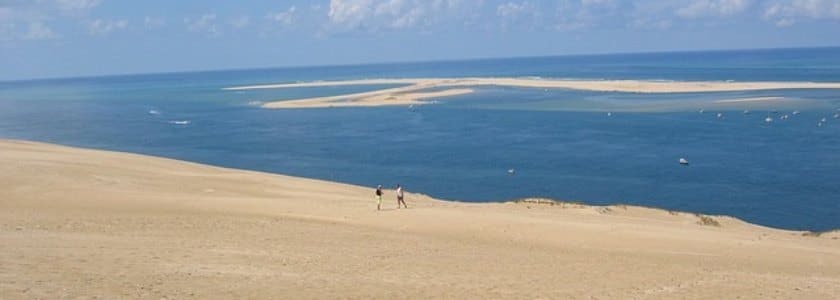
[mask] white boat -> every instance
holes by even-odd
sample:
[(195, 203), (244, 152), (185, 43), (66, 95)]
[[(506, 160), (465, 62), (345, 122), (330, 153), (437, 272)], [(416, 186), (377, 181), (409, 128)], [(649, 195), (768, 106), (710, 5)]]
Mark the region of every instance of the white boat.
[(679, 158), (679, 164), (684, 165), (688, 165), (689, 163), (687, 159), (683, 158)]
[(507, 172), (509, 175), (514, 175), (516, 171), (513, 169), (508, 169)]
[(794, 115), (798, 115), (801, 113), (797, 110), (796, 110), (791, 113)]
[(744, 109), (743, 114), (747, 115), (751, 113), (750, 112), (749, 110), (745, 110)]
[(609, 111), (607, 114), (608, 117), (611, 117), (612, 115), (611, 111), (610, 113)]
[(723, 118), (723, 114), (721, 113), (717, 113), (717, 118)]
[(768, 117), (765, 118), (765, 122), (770, 123), (774, 121), (774, 119), (773, 118), (768, 116)]
[(704, 112), (704, 109), (700, 109), (698, 112), (701, 114), (705, 113)]

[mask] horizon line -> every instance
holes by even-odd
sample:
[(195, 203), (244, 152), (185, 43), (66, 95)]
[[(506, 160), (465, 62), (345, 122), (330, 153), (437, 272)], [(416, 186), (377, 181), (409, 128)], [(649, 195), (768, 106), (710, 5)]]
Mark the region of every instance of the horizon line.
[(94, 74), (74, 76), (35, 77), (16, 79), (0, 79), (0, 83), (13, 83), (47, 81), (75, 79), (91, 79), (111, 77), (122, 77), (203, 73), (225, 72), (259, 70), (292, 69), (366, 66), (431, 63), (462, 62), (493, 60), (546, 58), (573, 57), (611, 56), (620, 55), (640, 55), (686, 53), (711, 52), (767, 51), (786, 50), (825, 49), (840, 48), (840, 45), (825, 46), (779, 47), (755, 48), (733, 48), (727, 49), (721, 48), (689, 50), (663, 50), (628, 52), (605, 52), (577, 53), (550, 55), (497, 56), (462, 58), (453, 58), (422, 60), (399, 60), (376, 62), (369, 62), (326, 64), (296, 65), (257, 67), (243, 67), (212, 69), (200, 69), (165, 71), (155, 71), (130, 73)]

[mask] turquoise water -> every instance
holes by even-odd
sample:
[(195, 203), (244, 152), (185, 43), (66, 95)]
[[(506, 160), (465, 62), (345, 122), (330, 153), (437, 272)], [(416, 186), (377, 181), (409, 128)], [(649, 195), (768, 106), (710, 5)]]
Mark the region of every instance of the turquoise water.
[[(411, 191), (466, 201), (497, 201), (536, 196), (598, 204), (625, 203), (702, 213), (731, 215), (759, 224), (782, 228), (818, 230), (840, 228), (840, 122), (832, 116), (840, 105), (840, 90), (790, 90), (714, 93), (645, 94), (511, 88), (480, 88), (477, 93), (443, 99), (439, 104), (422, 106), (413, 111), (403, 107), (266, 110), (256, 106), (263, 101), (360, 92), (397, 86), (387, 85), (235, 91), (224, 91), (224, 87), (269, 83), (341, 79), (482, 76), (534, 76), (560, 78), (647, 79), (668, 80), (840, 81), (840, 48), (557, 57), (326, 67), (247, 70), (0, 82), (0, 136), (103, 149), (135, 152), (231, 167), (259, 170), (373, 186), (402, 184)], [(715, 100), (767, 96), (793, 99), (783, 105), (712, 105)], [(688, 167), (676, 163), (681, 156), (692, 161)], [(824, 116), (828, 120), (820, 128), (816, 125)], [(778, 119), (785, 114), (791, 115), (788, 121)], [(763, 122), (770, 115), (776, 122)]]

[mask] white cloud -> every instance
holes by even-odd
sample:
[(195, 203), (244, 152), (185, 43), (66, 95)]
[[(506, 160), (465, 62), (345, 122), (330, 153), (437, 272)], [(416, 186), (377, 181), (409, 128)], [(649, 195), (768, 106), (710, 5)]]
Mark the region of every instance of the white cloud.
[(434, 0), (430, 1), (416, 0), (331, 0), (327, 14), (329, 22), (327, 28), (333, 31), (364, 31), (373, 32), (383, 29), (401, 29), (416, 28), (427, 29), (433, 25), (445, 22), (464, 22), (461, 24), (469, 24), (468, 20), (472, 19), (477, 7), (483, 6), (483, 1), (448, 0)]
[(681, 17), (691, 19), (707, 17), (722, 17), (734, 15), (742, 12), (751, 5), (751, 0), (695, 0), (688, 5), (677, 9), (676, 14)]
[(663, 30), (671, 28), (672, 23), (670, 20), (664, 19), (657, 19), (642, 17), (636, 18), (632, 20), (629, 27), (633, 28), (645, 30)]
[(536, 10), (535, 5), (527, 1), (524, 1), (520, 3), (510, 2), (498, 5), (496, 11), (497, 15), (505, 19), (510, 18), (517, 18), (529, 14), (533, 14)]
[(296, 6), (290, 6), (287, 10), (279, 12), (273, 13), (269, 13), (267, 16), (268, 19), (277, 24), (279, 24), (285, 27), (290, 26), (295, 22), (296, 18)]
[(393, 20), (388, 24), (391, 28), (400, 29), (405, 28), (409, 28), (419, 24), (424, 23), (428, 24), (425, 16), (426, 12), (425, 8), (422, 6), (416, 6), (408, 8), (404, 11), (396, 11), (387, 13)]
[(158, 18), (147, 16), (145, 16), (143, 24), (144, 24), (144, 28), (149, 29), (154, 29), (162, 27), (166, 24), (166, 21), (162, 18)]
[(123, 19), (124, 20), (117, 20), (113, 21), (97, 19), (87, 23), (88, 30), (89, 34), (94, 35), (103, 36), (108, 35), (113, 32), (125, 29), (128, 27), (128, 21)]
[(249, 26), (250, 24), (250, 17), (246, 15), (242, 15), (234, 18), (229, 21), (231, 22), (229, 22), (231, 26), (237, 29), (241, 29)]
[(764, 12), (764, 18), (774, 22), (776, 26), (785, 27), (792, 26), (801, 19), (829, 19), (840, 20), (840, 1), (836, 0), (790, 0), (786, 1), (777, 1), (767, 6)]
[(622, 5), (630, 5), (627, 3), (622, 3), (610, 0), (560, 0), (557, 4), (553, 22), (554, 29), (561, 31), (568, 31), (591, 27), (595, 27), (607, 23), (614, 23), (621, 22), (624, 17), (622, 14)]
[(369, 17), (372, 13), (372, 8), (373, 0), (331, 0), (328, 16), (331, 23), (341, 26), (345, 26), (346, 29), (354, 29), (359, 27), (362, 25), (362, 21)]
[(794, 25), (796, 21), (793, 19), (782, 18), (775, 22), (775, 25), (778, 27), (789, 27)]
[(205, 14), (200, 17), (196, 19), (186, 18), (184, 20), (187, 30), (191, 32), (200, 33), (206, 34), (210, 36), (216, 36), (220, 34), (219, 28), (216, 23), (216, 18), (217, 18), (215, 14)]
[(49, 27), (45, 24), (41, 22), (33, 22), (30, 23), (26, 32), (24, 33), (23, 38), (29, 40), (43, 40), (54, 39), (59, 36)]
[(584, 6), (597, 6), (610, 5), (614, 5), (614, 2), (611, 0), (581, 0), (581, 4)]
[(77, 14), (84, 13), (94, 8), (99, 5), (103, 1), (99, 0), (55, 0), (57, 7), (63, 12), (69, 14)]
[(527, 22), (533, 25), (538, 16), (539, 11), (535, 4), (528, 1), (524, 1), (520, 3), (512, 2), (503, 3), (497, 6), (496, 14), (501, 20), (502, 29), (506, 30), (513, 25)]

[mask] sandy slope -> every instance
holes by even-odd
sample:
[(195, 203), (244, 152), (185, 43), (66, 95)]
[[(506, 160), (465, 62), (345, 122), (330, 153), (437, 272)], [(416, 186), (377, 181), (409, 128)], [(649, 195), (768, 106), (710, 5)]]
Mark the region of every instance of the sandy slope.
[(816, 237), (751, 225), (730, 218), (715, 217), (721, 226), (700, 225), (696, 215), (633, 207), (594, 207), (529, 203), (471, 204), (438, 201), (414, 193), (406, 197), (411, 209), (394, 210), (393, 192), (387, 192), (386, 211), (376, 212), (370, 188), (270, 174), (219, 168), (152, 157), (15, 141), (0, 141), (0, 299), (75, 298), (79, 297), (172, 299), (185, 298), (455, 298), (673, 299), (677, 298), (836, 299), (840, 292), (840, 241), (836, 232)]
[[(536, 88), (559, 88), (611, 92), (656, 93), (713, 92), (788, 89), (840, 89), (840, 83), (826, 82), (822, 83), (808, 82), (734, 82), (712, 81), (654, 81), (632, 80), (571, 80), (528, 78), (480, 78), (427, 78), (405, 79), (377, 79), (334, 81), (323, 81), (231, 87), (224, 90), (241, 90), (353, 85), (407, 84), (407, 86), (346, 95), (267, 102), (262, 107), (271, 108), (303, 108), (357, 106), (373, 106), (423, 104), (422, 100), (437, 97), (453, 96), (474, 92), (464, 87), (489, 86), (502, 86)], [(439, 88), (443, 90), (426, 95), (414, 92), (431, 88)]]

